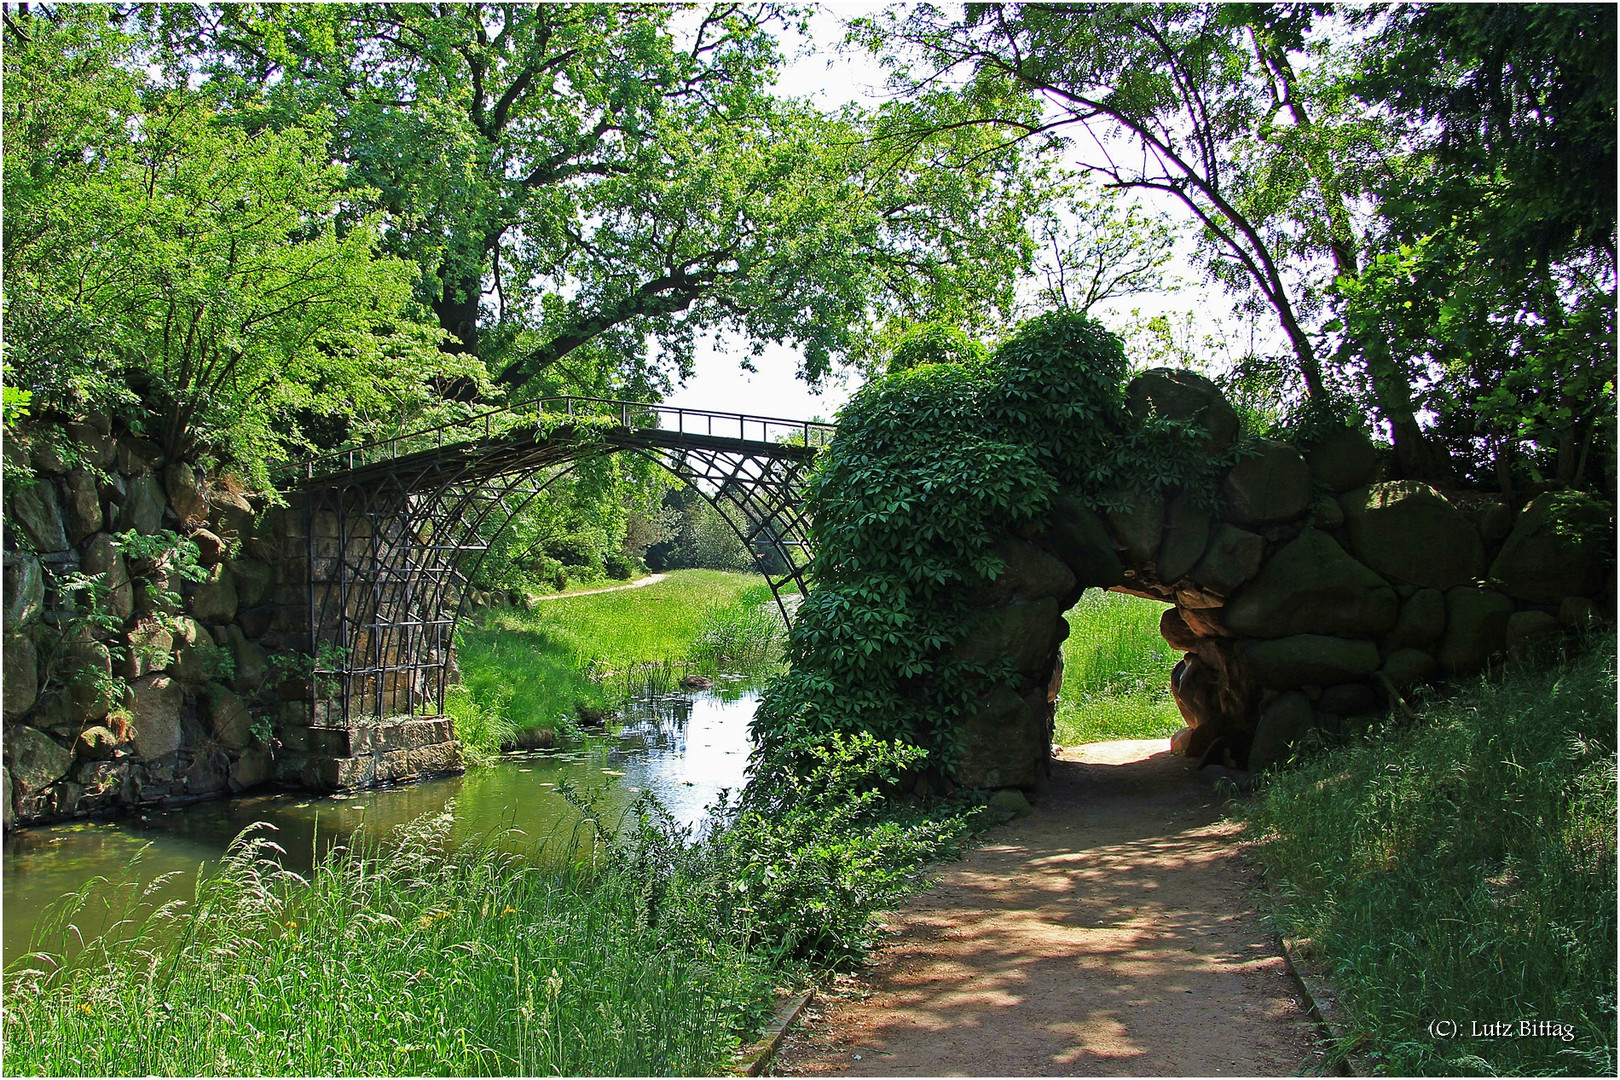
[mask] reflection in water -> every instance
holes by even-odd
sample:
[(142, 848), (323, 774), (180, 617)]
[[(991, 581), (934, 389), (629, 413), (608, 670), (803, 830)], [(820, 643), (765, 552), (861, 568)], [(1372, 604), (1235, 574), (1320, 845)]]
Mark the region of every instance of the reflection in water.
[[(38, 918), (48, 904), (99, 876), (123, 881), (138, 854), (135, 876), (144, 882), (171, 871), (182, 873), (161, 898), (188, 895), (198, 866), (212, 863), (242, 829), (259, 820), (275, 825), (274, 841), (286, 850), (284, 866), (301, 874), (309, 872), (317, 853), (361, 828), (380, 837), (396, 826), (451, 807), (455, 817), (453, 835), (460, 841), (515, 827), (531, 841), (554, 837), (561, 843), (575, 830), (579, 815), (555, 789), (564, 781), (591, 795), (603, 818), (612, 824), (642, 792), (652, 792), (680, 823), (696, 824), (722, 789), (736, 790), (742, 784), (750, 746), (747, 730), (757, 695), (733, 689), (699, 696), (672, 695), (636, 702), (626, 709), (620, 733), (592, 737), (573, 749), (506, 754), (498, 764), (457, 777), (326, 798), (297, 794), (261, 795), (148, 812), (139, 818), (23, 830), (6, 837), (3, 862), (4, 956), (7, 963), (25, 953)], [(92, 934), (99, 928), (81, 919), (80, 929)]]

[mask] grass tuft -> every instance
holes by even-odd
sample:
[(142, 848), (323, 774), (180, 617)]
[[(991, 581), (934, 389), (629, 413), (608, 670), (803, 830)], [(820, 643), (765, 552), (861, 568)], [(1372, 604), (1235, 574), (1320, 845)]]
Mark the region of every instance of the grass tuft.
[[(1479, 684), (1422, 711), (1419, 720), (1313, 756), (1274, 777), (1250, 812), (1250, 826), (1277, 899), (1277, 919), (1284, 934), (1309, 939), (1345, 1002), (1355, 1037), (1381, 1072), (1410, 1075), (1449, 1074), (1614, 1075), (1616, 1062), (1616, 834), (1615, 643), (1612, 635), (1563, 665)], [(1571, 1035), (1488, 1036), (1471, 1027), (1500, 1021), (1566, 1024)], [(1456, 1021), (1457, 1037), (1435, 1038), (1428, 1028), (1433, 1021)]]

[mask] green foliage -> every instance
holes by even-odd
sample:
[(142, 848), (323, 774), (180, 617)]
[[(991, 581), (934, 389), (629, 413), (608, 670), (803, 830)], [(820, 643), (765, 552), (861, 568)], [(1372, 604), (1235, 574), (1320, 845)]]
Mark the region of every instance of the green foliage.
[(1170, 673), (1177, 656), (1158, 632), (1164, 603), (1119, 593), (1089, 590), (1065, 615), (1071, 630), (1063, 645), (1063, 679), (1054, 717), (1054, 741), (1062, 746), (1109, 740), (1168, 737), (1184, 724), (1170, 691)]
[(70, 416), (86, 409), (117, 408), (130, 429), (154, 435), (172, 459), (214, 455), (266, 486), (268, 462), (309, 442), (301, 419), (316, 414), (363, 426), (384, 423), (426, 396), (433, 375), (479, 375), (477, 366), (437, 350), (437, 334), (410, 320), (410, 265), (378, 254), (380, 222), (374, 217), (339, 222), (346, 172), (329, 161), (323, 117), (279, 130), (246, 130), (218, 114), (205, 94), (157, 80), (140, 62), (139, 42), (109, 23), (109, 9), (63, 9), (6, 23), (5, 185), (8, 359), (39, 410)]
[(908, 329), (893, 348), (887, 364), (887, 372), (891, 375), (926, 364), (947, 363), (961, 365), (981, 364), (987, 357), (987, 352), (982, 344), (970, 338), (959, 328), (939, 323), (930, 322), (917, 325)]
[[(1586, 653), (1553, 667), (1480, 684), (1422, 711), (1416, 723), (1304, 759), (1298, 767), (1276, 774), (1251, 812), (1251, 830), (1278, 901), (1277, 919), (1284, 934), (1310, 939), (1345, 1005), (1343, 1020), (1382, 1073), (1409, 1075), (1609, 1075), (1615, 1068), (1616, 1026), (1615, 641), (1610, 634), (1590, 642)], [(1573, 1038), (1467, 1038), (1469, 1020), (1544, 1020), (1572, 1026)], [(1428, 1022), (1455, 1016), (1463, 1028), (1459, 1038), (1427, 1038)]]
[(928, 364), (871, 382), (842, 411), (838, 438), (819, 457), (805, 498), (815, 537), (814, 586), (799, 609), (789, 640), (790, 671), (767, 687), (753, 725), (764, 758), (793, 757), (799, 744), (839, 732), (862, 732), (927, 748), (948, 765), (956, 722), (977, 680), (1009, 674), (962, 662), (950, 652), (964, 632), (964, 591), (1002, 571), (991, 545), (1008, 530), (1033, 525), (1061, 489), (1097, 506), (1121, 491), (1157, 492), (1182, 484), (1209, 495), (1212, 466), (1195, 433), (1174, 422), (1128, 418), (1122, 401), (1126, 362), (1118, 340), (1084, 317), (1057, 313), (1028, 322), (983, 365)]

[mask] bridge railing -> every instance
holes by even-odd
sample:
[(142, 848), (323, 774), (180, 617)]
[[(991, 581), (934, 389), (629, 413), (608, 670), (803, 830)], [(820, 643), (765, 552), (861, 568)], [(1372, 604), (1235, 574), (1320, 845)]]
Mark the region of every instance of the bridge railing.
[(654, 430), (764, 443), (788, 443), (818, 448), (829, 443), (836, 432), (836, 424), (648, 403), (577, 396), (552, 396), (486, 409), (463, 417), (403, 434), (306, 457), (277, 467), (274, 472), (294, 481), (345, 471), (419, 452), (540, 426), (548, 417), (611, 417), (630, 430)]

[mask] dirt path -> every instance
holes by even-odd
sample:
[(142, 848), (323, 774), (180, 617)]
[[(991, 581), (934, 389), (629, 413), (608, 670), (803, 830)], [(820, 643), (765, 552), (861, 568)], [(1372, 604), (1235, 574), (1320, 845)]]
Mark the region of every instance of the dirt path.
[(545, 595), (538, 595), (532, 598), (538, 601), (547, 601), (564, 599), (648, 586), (664, 580), (667, 575), (662, 573), (656, 573), (644, 578), (623, 585), (566, 593), (561, 593)]
[(1052, 786), (1032, 816), (991, 830), (984, 845), (945, 869), (938, 884), (889, 921), (887, 941), (862, 977), (846, 979), (817, 1002), (789, 1038), (772, 1069), (778, 1075), (841, 1073), (852, 1075), (1278, 1075), (1323, 1072), (1322, 1052), (1271, 933), (1258, 915), (1254, 872), (1231, 842), (1237, 827), (1221, 822), (1221, 798), (1161, 740), (1106, 743), (1068, 749), (1054, 765)]

